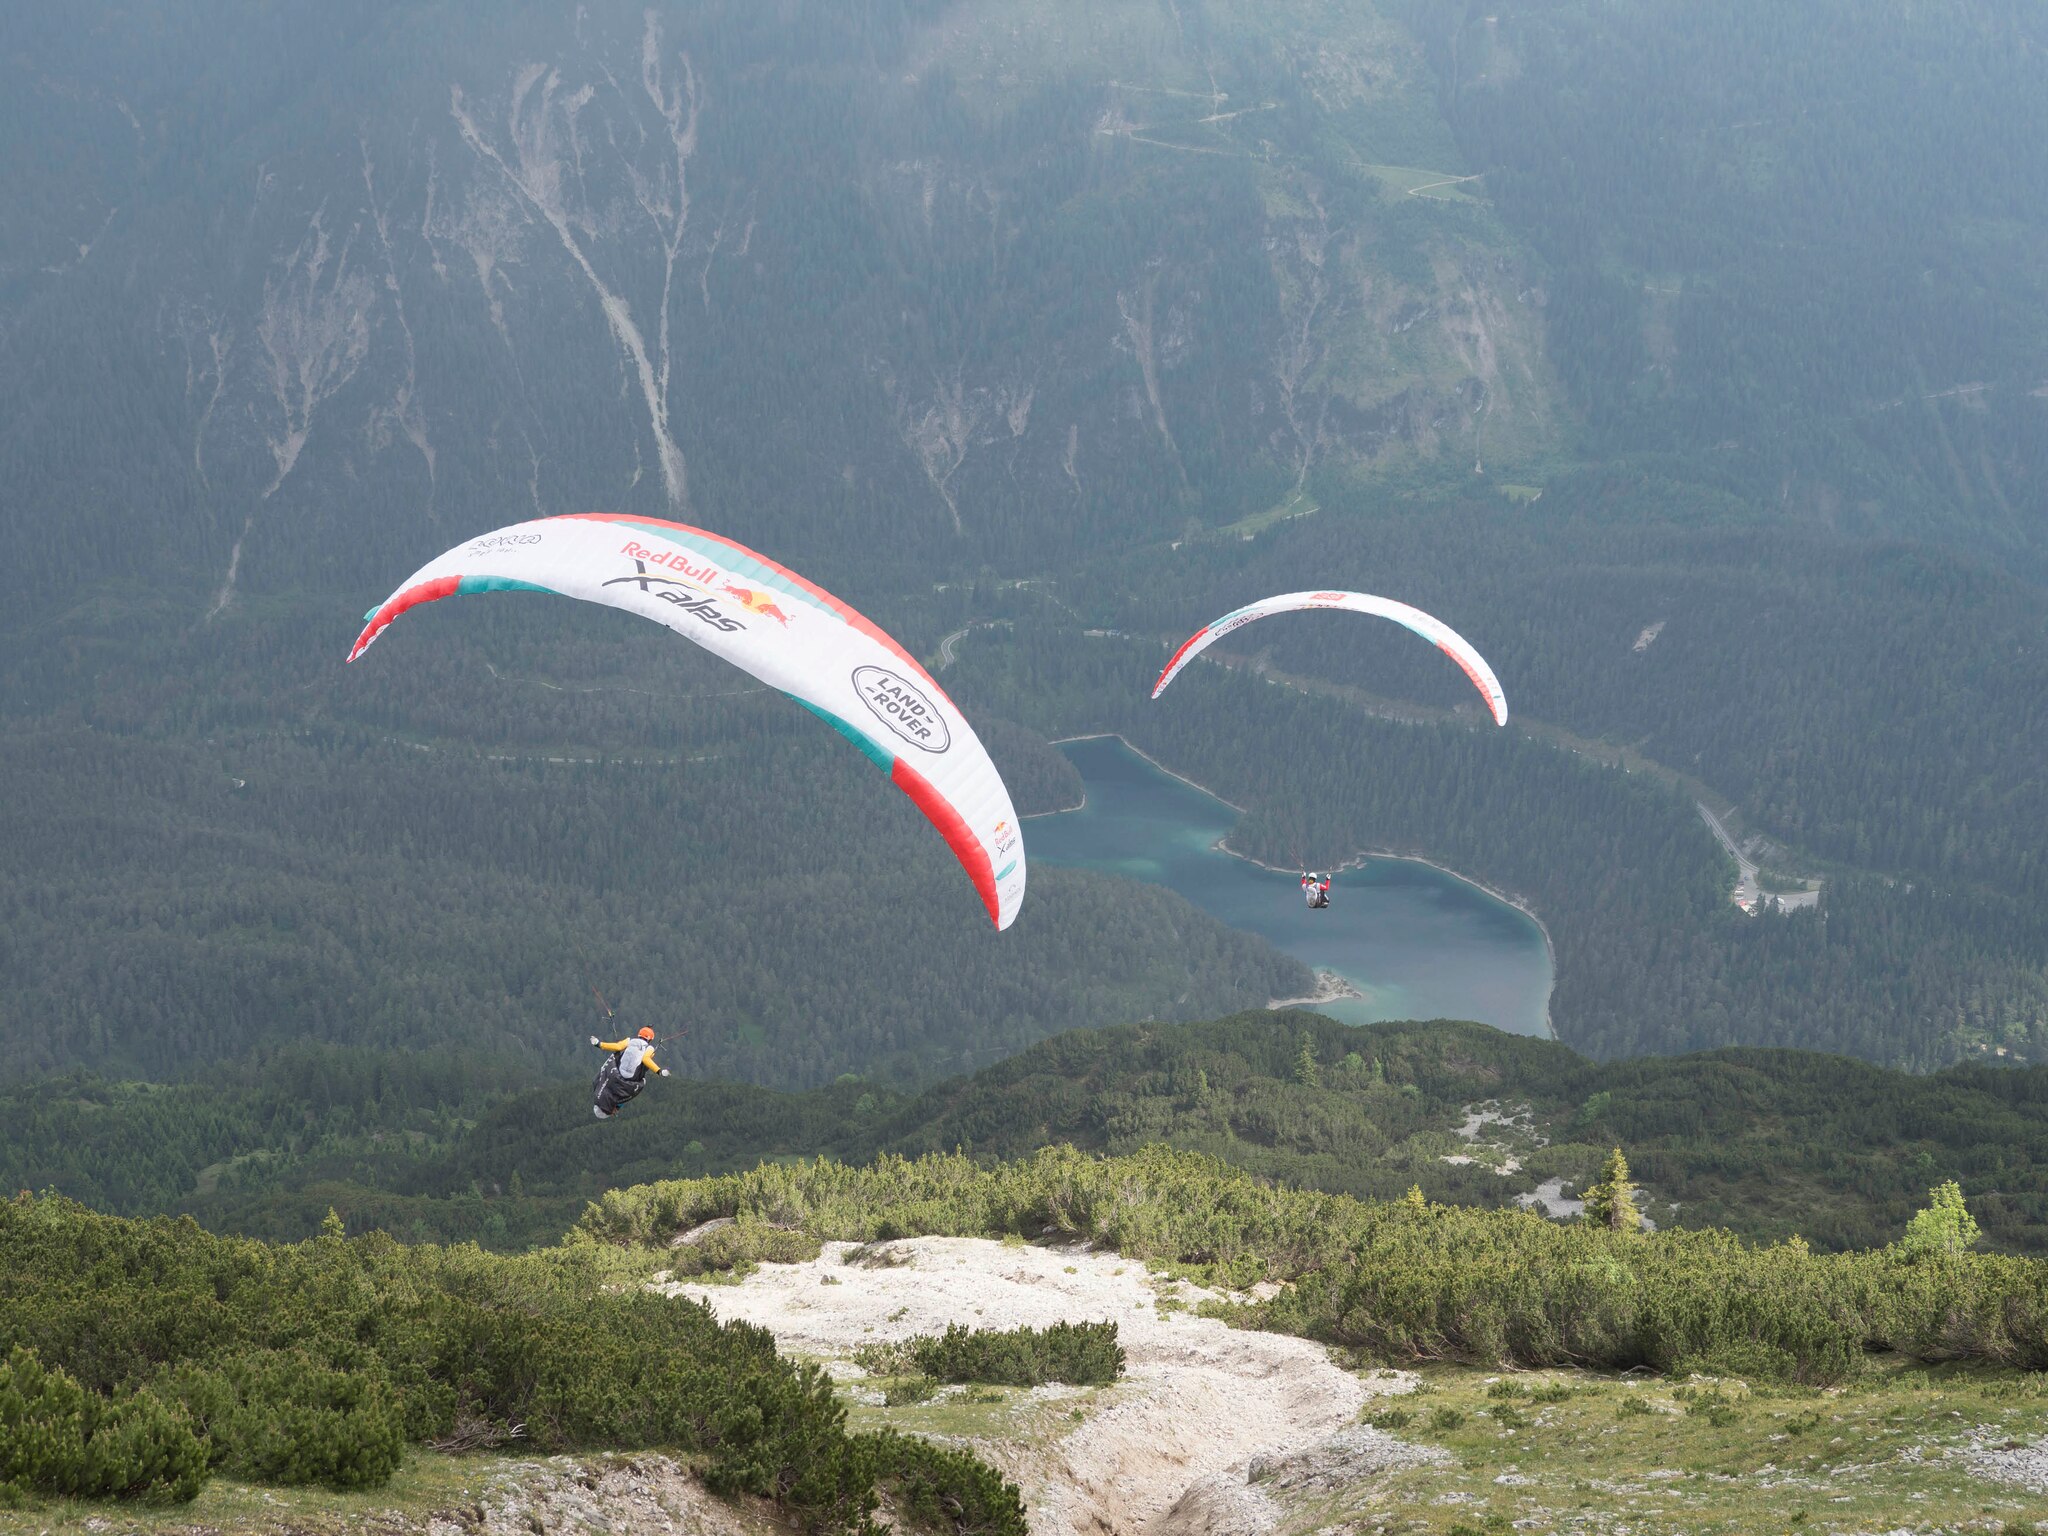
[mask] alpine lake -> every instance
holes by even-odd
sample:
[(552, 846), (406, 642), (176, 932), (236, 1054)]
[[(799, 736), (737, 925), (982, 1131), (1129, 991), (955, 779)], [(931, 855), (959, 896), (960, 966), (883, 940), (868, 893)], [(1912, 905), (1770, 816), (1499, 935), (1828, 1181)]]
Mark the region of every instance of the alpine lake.
[[(1059, 744), (1084, 781), (1086, 804), (1080, 809), (1032, 817), (1025, 832), (1033, 860), (1125, 876), (1166, 887), (1229, 926), (1259, 935), (1317, 971), (1338, 975), (1362, 996), (1312, 1004), (1318, 1013), (1352, 1024), (1401, 1019), (1466, 1018), (1525, 1035), (1545, 1035), (1553, 966), (1545, 934), (1528, 914), (1455, 875), (1413, 859), (1373, 858), (1336, 874), (1327, 910), (1307, 909), (1296, 872), (1271, 870), (1218, 847), (1238, 818), (1232, 806), (1163, 770), (1116, 738), (1103, 735)], [(1349, 850), (1328, 850), (1323, 858), (1349, 857)]]

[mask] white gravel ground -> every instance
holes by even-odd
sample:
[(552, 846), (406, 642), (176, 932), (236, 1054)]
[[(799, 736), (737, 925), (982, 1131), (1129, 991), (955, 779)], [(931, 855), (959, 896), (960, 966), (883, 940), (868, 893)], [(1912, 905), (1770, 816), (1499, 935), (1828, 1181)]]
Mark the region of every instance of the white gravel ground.
[(848, 1264), (849, 1244), (828, 1244), (818, 1261), (765, 1266), (738, 1285), (669, 1284), (666, 1291), (702, 1300), (721, 1317), (764, 1325), (789, 1352), (842, 1360), (863, 1344), (940, 1332), (953, 1323), (982, 1328), (1043, 1327), (1058, 1321), (1116, 1321), (1127, 1358), (1126, 1382), (1096, 1397), (1097, 1411), (1050, 1447), (980, 1445), (1021, 1482), (1038, 1536), (1231, 1533), (1271, 1530), (1279, 1512), (1247, 1475), (1255, 1458), (1267, 1468), (1287, 1468), (1305, 1453), (1327, 1453), (1365, 1475), (1418, 1453), (1392, 1438), (1352, 1428), (1371, 1391), (1405, 1391), (1413, 1382), (1387, 1372), (1374, 1389), (1336, 1365), (1319, 1345), (1280, 1335), (1231, 1329), (1219, 1322), (1156, 1306), (1163, 1285), (1190, 1308), (1215, 1293), (1156, 1280), (1139, 1263), (1106, 1253), (998, 1244), (982, 1239), (920, 1238), (886, 1245), (899, 1264)]

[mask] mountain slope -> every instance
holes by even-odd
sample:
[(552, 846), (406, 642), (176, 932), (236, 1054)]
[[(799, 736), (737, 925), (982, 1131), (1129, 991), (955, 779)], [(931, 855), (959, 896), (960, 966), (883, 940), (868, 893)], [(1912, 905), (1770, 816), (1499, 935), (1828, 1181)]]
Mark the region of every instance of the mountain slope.
[(8, 366), (0, 461), (28, 493), (7, 510), (8, 597), (40, 614), (68, 603), (59, 577), (89, 556), (98, 578), (172, 587), (192, 619), (268, 593), (344, 583), (375, 590), (462, 531), (524, 515), (602, 505), (704, 519), (799, 561), (941, 570), (1043, 558), (1259, 510), (1327, 464), (1362, 467), (1533, 450), (1555, 431), (1541, 325), (1512, 241), (1479, 203), (1410, 198), (1369, 162), (1389, 156), (1458, 173), (1420, 50), (1400, 27), (1363, 6), (1097, 6), (1073, 26), (1051, 9), (899, 3), (869, 6), (512, 7), (483, 29), (449, 9), (419, 3), (215, 4), (168, 13), (97, 0), (47, 16), (8, 62), (11, 233), (0, 248), (0, 354)]
[(1662, 1225), (1727, 1227), (1758, 1239), (1799, 1235), (1827, 1250), (1891, 1243), (1936, 1182), (1959, 1179), (1993, 1246), (2020, 1253), (2048, 1253), (2048, 1069), (1957, 1068), (1925, 1078), (1808, 1052), (1741, 1050), (1597, 1065), (1558, 1045), (1455, 1022), (1347, 1027), (1310, 1014), (1257, 1011), (1207, 1023), (1130, 1025), (1060, 1034), (989, 1068), (910, 1094), (853, 1079), (800, 1094), (679, 1078), (654, 1085), (615, 1123), (592, 1123), (581, 1078), (533, 1087), (529, 1076), (491, 1077), (489, 1063), (439, 1081), (367, 1053), (299, 1050), (258, 1069), (221, 1069), (196, 1082), (151, 1088), (74, 1077), (0, 1093), (0, 1184), (45, 1186), (120, 1212), (190, 1211), (219, 1228), (288, 1239), (315, 1231), (331, 1205), (356, 1228), (515, 1247), (551, 1241), (589, 1200), (612, 1188), (824, 1155), (850, 1161), (966, 1148), (979, 1160), (1021, 1158), (1050, 1143), (1121, 1155), (1157, 1142), (1208, 1154), (1285, 1184), (1394, 1200), (1416, 1184), (1437, 1201), (1495, 1207), (1542, 1194), (1553, 1206), (1595, 1176), (1609, 1147), (1625, 1148), (1646, 1210)]
[(1512, 0), (1484, 7), (1400, 6), (1425, 41), (1461, 151), (1487, 175), (1502, 218), (1541, 253), (1550, 272), (1553, 355), (1595, 453), (1656, 456), (1693, 478), (1737, 488), (1786, 518), (1845, 532), (1907, 534), (1994, 550), (2039, 576), (2048, 498), (2048, 278), (2040, 254), (2048, 223), (2048, 172), (2032, 149), (2048, 134), (2047, 32), (2026, 0), (1973, 0), (1932, 8), (1901, 0), (1822, 0), (1791, 7), (1760, 0), (1671, 0), (1621, 7), (1592, 0)]

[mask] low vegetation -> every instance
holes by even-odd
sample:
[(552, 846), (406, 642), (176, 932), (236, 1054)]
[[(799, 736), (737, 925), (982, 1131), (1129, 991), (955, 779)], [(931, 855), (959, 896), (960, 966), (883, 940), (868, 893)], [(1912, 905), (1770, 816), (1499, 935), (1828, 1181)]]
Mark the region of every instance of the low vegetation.
[(1493, 1367), (1576, 1364), (1621, 1370), (1733, 1372), (1763, 1380), (1829, 1385), (1854, 1379), (1874, 1352), (1925, 1361), (1963, 1360), (2048, 1369), (2048, 1263), (1974, 1252), (1952, 1223), (1921, 1240), (1872, 1251), (1819, 1255), (1798, 1239), (1761, 1246), (1717, 1230), (1651, 1231), (1433, 1204), (1416, 1191), (1403, 1201), (1379, 1202), (1273, 1186), (1209, 1157), (1156, 1147), (1125, 1158), (1096, 1158), (1059, 1146), (1027, 1160), (985, 1167), (958, 1153), (883, 1159), (857, 1169), (821, 1160), (613, 1192), (590, 1207), (576, 1234), (591, 1245), (664, 1246), (672, 1233), (724, 1215), (799, 1225), (818, 1238), (866, 1241), (922, 1234), (1083, 1238), (1232, 1287), (1279, 1281), (1272, 1300), (1230, 1307), (1230, 1319), (1347, 1346), (1381, 1362), (1453, 1361)]
[(208, 1459), (206, 1447), (187, 1419), (147, 1389), (107, 1399), (87, 1392), (64, 1371), (44, 1369), (34, 1351), (18, 1345), (0, 1365), (0, 1505), (43, 1493), (79, 1498), (129, 1498), (166, 1503), (189, 1503), (202, 1485)]
[(860, 1438), (871, 1454), (877, 1480), (889, 1491), (899, 1524), (961, 1536), (1025, 1536), (1028, 1522), (1019, 1490), (992, 1467), (967, 1451), (885, 1428)]
[(1115, 1321), (1092, 1323), (1056, 1323), (1044, 1329), (1026, 1327), (983, 1330), (951, 1325), (943, 1335), (918, 1337), (897, 1345), (877, 1346), (892, 1358), (920, 1373), (923, 1378), (937, 1383), (1029, 1387), (1055, 1382), (1076, 1386), (1108, 1386), (1123, 1376), (1125, 1361)]
[(1396, 1536), (1488, 1536), (1517, 1529), (1573, 1530), (1601, 1536), (1699, 1536), (1703, 1533), (1929, 1531), (1969, 1530), (2032, 1536), (2043, 1505), (2038, 1493), (1987, 1476), (2011, 1450), (2048, 1432), (2048, 1380), (1964, 1365), (1925, 1366), (1878, 1361), (1853, 1383), (1828, 1390), (1723, 1377), (1675, 1381), (1556, 1371), (1499, 1376), (1467, 1368), (1434, 1366), (1423, 1372), (1415, 1394), (1372, 1401), (1367, 1423), (1451, 1454), (1431, 1465), (1350, 1482), (1291, 1507), (1286, 1536), (1330, 1526)]
[(121, 1215), (190, 1213), (210, 1229), (288, 1240), (314, 1235), (330, 1206), (355, 1230), (516, 1251), (552, 1242), (603, 1189), (746, 1169), (761, 1160), (823, 1153), (845, 1161), (966, 1148), (981, 1160), (1021, 1157), (1052, 1141), (1119, 1156), (1155, 1142), (1203, 1152), (1277, 1181), (1370, 1199), (1394, 1199), (1417, 1184), (1433, 1202), (1502, 1207), (1556, 1179), (1581, 1194), (1615, 1145), (1625, 1148), (1643, 1212), (1659, 1225), (1719, 1226), (1755, 1240), (1801, 1237), (1820, 1251), (1878, 1247), (1895, 1237), (1937, 1182), (1958, 1182), (1991, 1250), (2048, 1255), (2048, 1068), (1960, 1067), (1923, 1077), (1808, 1052), (1740, 1050), (1612, 1063), (1591, 1063), (1562, 1046), (1460, 1022), (1345, 1027), (1317, 1016), (1260, 1011), (1207, 1022), (1073, 1031), (913, 1097), (857, 1078), (803, 1094), (674, 1078), (594, 1137), (582, 1106), (588, 1080), (529, 1088), (521, 1076), (381, 1069), (369, 1054), (296, 1046), (264, 1066), (173, 1085), (110, 1084), (80, 1077), (0, 1092), (0, 1189), (49, 1188)]
[(94, 1214), (66, 1200), (21, 1196), (0, 1209), (0, 1480), (7, 1497), (115, 1497), (190, 1501), (211, 1469), (250, 1482), (347, 1490), (383, 1487), (414, 1446), (530, 1444), (544, 1450), (663, 1448), (689, 1457), (713, 1492), (766, 1497), (812, 1532), (867, 1532), (884, 1486), (911, 1512), (957, 1504), (978, 1522), (958, 1529), (1015, 1532), (1000, 1476), (961, 1453), (846, 1433), (843, 1410), (820, 1370), (781, 1359), (764, 1329), (718, 1322), (704, 1306), (654, 1295), (641, 1284), (653, 1264), (588, 1244), (511, 1259), (471, 1248), (405, 1247), (382, 1235), (346, 1239), (338, 1219), (322, 1237), (288, 1247), (211, 1236), (188, 1220), (133, 1221)]

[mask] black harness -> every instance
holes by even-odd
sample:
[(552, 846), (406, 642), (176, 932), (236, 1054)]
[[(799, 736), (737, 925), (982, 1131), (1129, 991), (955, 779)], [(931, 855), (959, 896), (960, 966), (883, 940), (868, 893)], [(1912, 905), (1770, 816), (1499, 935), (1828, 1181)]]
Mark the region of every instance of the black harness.
[(620, 1071), (620, 1053), (613, 1053), (606, 1061), (593, 1081), (593, 1106), (606, 1117), (616, 1114), (618, 1109), (638, 1095), (645, 1086), (646, 1072), (644, 1065), (638, 1074), (628, 1077)]

